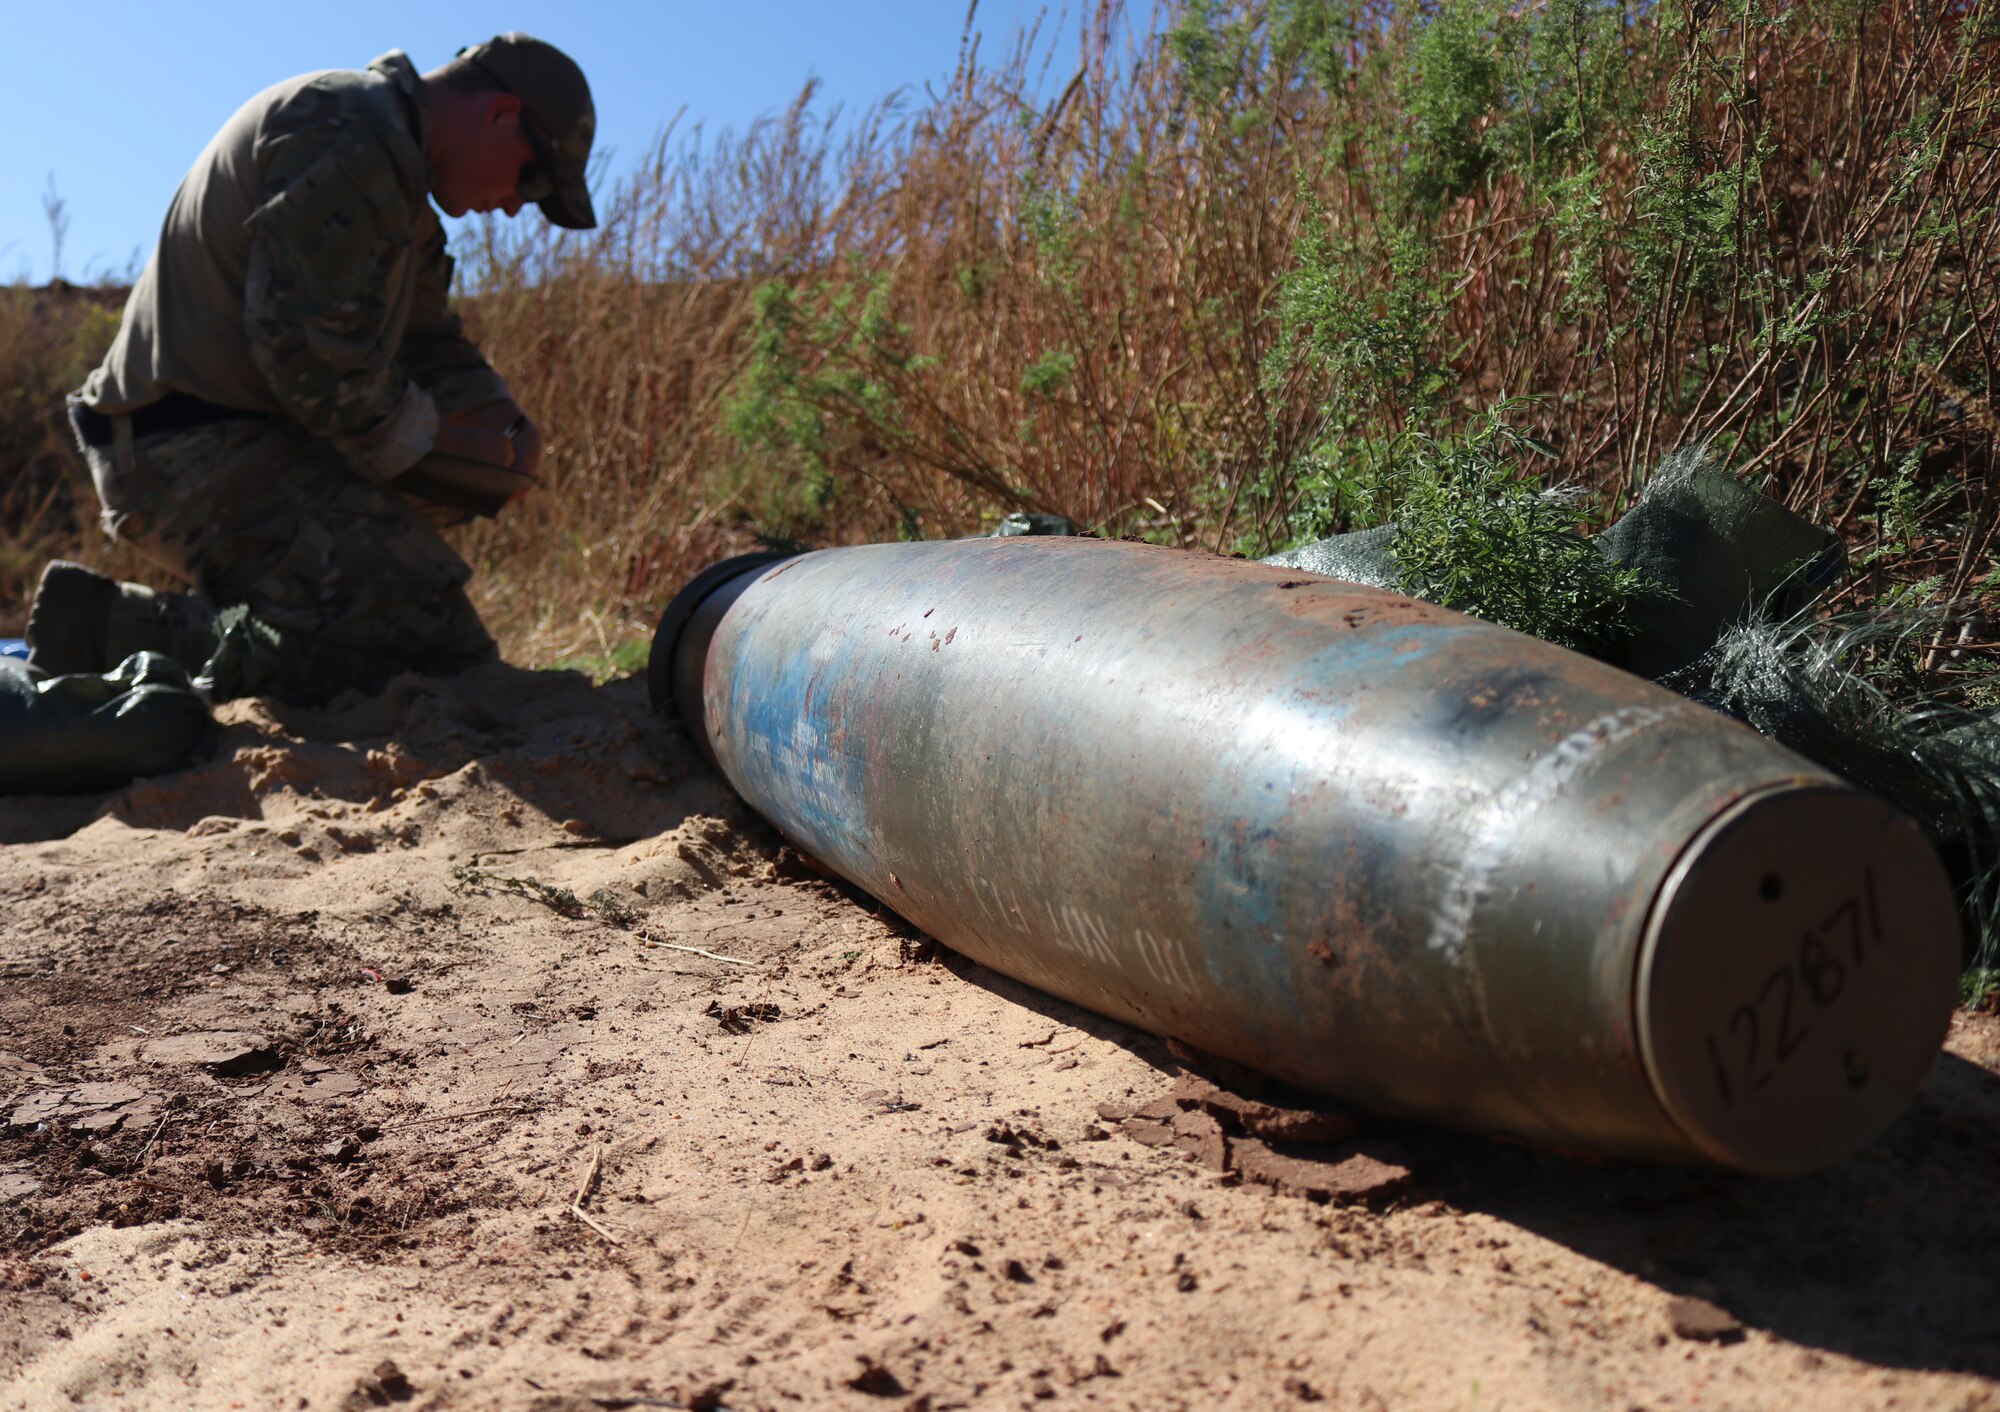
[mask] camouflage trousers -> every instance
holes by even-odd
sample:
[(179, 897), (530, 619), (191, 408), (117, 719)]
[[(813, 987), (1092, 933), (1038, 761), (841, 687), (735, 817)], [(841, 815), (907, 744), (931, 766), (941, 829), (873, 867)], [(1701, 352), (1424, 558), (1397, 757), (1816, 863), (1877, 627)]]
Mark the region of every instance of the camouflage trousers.
[[(216, 610), (242, 604), (300, 659), (285, 674), (295, 689), (280, 694), (329, 694), (343, 686), (375, 686), (402, 670), (454, 671), (494, 658), (495, 644), (463, 591), (471, 570), (408, 499), (349, 472), (338, 453), (290, 422), (241, 420), (134, 437), (127, 418), (117, 417), (111, 446), (83, 448), (103, 510), (103, 529), (194, 589), (194, 594), (152, 596), (126, 585), (119, 611), (184, 635)], [(315, 677), (321, 691), (300, 691)]]

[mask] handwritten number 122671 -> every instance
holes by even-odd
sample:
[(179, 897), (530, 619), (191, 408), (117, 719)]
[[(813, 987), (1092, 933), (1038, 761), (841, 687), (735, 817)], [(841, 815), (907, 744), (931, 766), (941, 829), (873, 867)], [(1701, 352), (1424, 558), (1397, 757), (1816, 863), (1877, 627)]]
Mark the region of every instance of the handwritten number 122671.
[(1719, 1098), (1727, 1109), (1765, 1087), (1810, 1034), (1817, 1013), (1834, 1004), (1846, 990), (1851, 972), (1862, 968), (1881, 946), (1883, 938), (1874, 871), (1864, 868), (1862, 890), (1844, 899), (1819, 925), (1803, 932), (1795, 956), (1770, 972), (1754, 995), (1744, 996), (1733, 1008), (1720, 1034), (1710, 1029), (1705, 1038)]

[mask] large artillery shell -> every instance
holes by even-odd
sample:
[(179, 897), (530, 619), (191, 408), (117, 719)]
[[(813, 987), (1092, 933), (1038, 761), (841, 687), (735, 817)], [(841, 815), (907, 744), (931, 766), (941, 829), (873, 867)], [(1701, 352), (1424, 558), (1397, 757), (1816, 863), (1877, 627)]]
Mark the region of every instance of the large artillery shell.
[(1092, 539), (999, 539), (851, 548), (716, 567), (677, 600), (655, 644), (652, 681), (745, 799), (800, 845), (951, 947), (990, 967), (1099, 1012), (1371, 1108), (1573, 1149), (1712, 1161), (1762, 1172), (1801, 1172), (1836, 1160), (1877, 1134), (1915, 1094), (1940, 1047), (1952, 1002), (1959, 948), (1949, 884), (1920, 832), (1885, 804), (1730, 720), (1603, 664), (1432, 605), (1295, 570)]

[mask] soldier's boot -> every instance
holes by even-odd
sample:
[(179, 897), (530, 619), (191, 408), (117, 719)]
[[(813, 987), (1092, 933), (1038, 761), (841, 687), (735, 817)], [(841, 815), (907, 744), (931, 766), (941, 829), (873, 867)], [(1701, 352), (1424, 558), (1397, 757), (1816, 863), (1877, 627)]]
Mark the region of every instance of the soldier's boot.
[(162, 593), (138, 585), (123, 583), (68, 561), (54, 561), (44, 572), (31, 608), (28, 629), (31, 669), (46, 675), (107, 672), (136, 652), (152, 651), (171, 657), (192, 675), (210, 658), (217, 646), (213, 606), (201, 595)]
[(391, 677), (404, 670), (451, 669), (443, 664), (415, 664), (313, 638), (305, 633), (281, 631), (251, 614), (246, 604), (221, 609), (212, 620), (219, 644), (195, 681), (196, 688), (214, 705), (241, 696), (269, 695), (297, 705), (319, 705), (345, 690), (379, 691)]
[(71, 561), (55, 560), (44, 568), (31, 604), (26, 634), (30, 649), (28, 662), (32, 671), (48, 676), (104, 671), (105, 637), (110, 605), (118, 596), (119, 582)]
[(215, 609), (208, 599), (200, 594), (158, 592), (136, 584), (119, 583), (117, 596), (108, 607), (105, 638), (106, 671), (136, 652), (147, 651), (164, 654), (184, 667), (191, 676), (198, 673), (216, 649)]

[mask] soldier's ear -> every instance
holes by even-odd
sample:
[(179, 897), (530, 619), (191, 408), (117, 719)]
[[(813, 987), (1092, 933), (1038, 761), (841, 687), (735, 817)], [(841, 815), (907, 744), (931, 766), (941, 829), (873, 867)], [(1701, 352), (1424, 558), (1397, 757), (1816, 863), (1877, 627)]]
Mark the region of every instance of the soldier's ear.
[(481, 127), (486, 128), (496, 127), (517, 116), (522, 110), (522, 101), (518, 95), (502, 91), (490, 94), (481, 108)]

